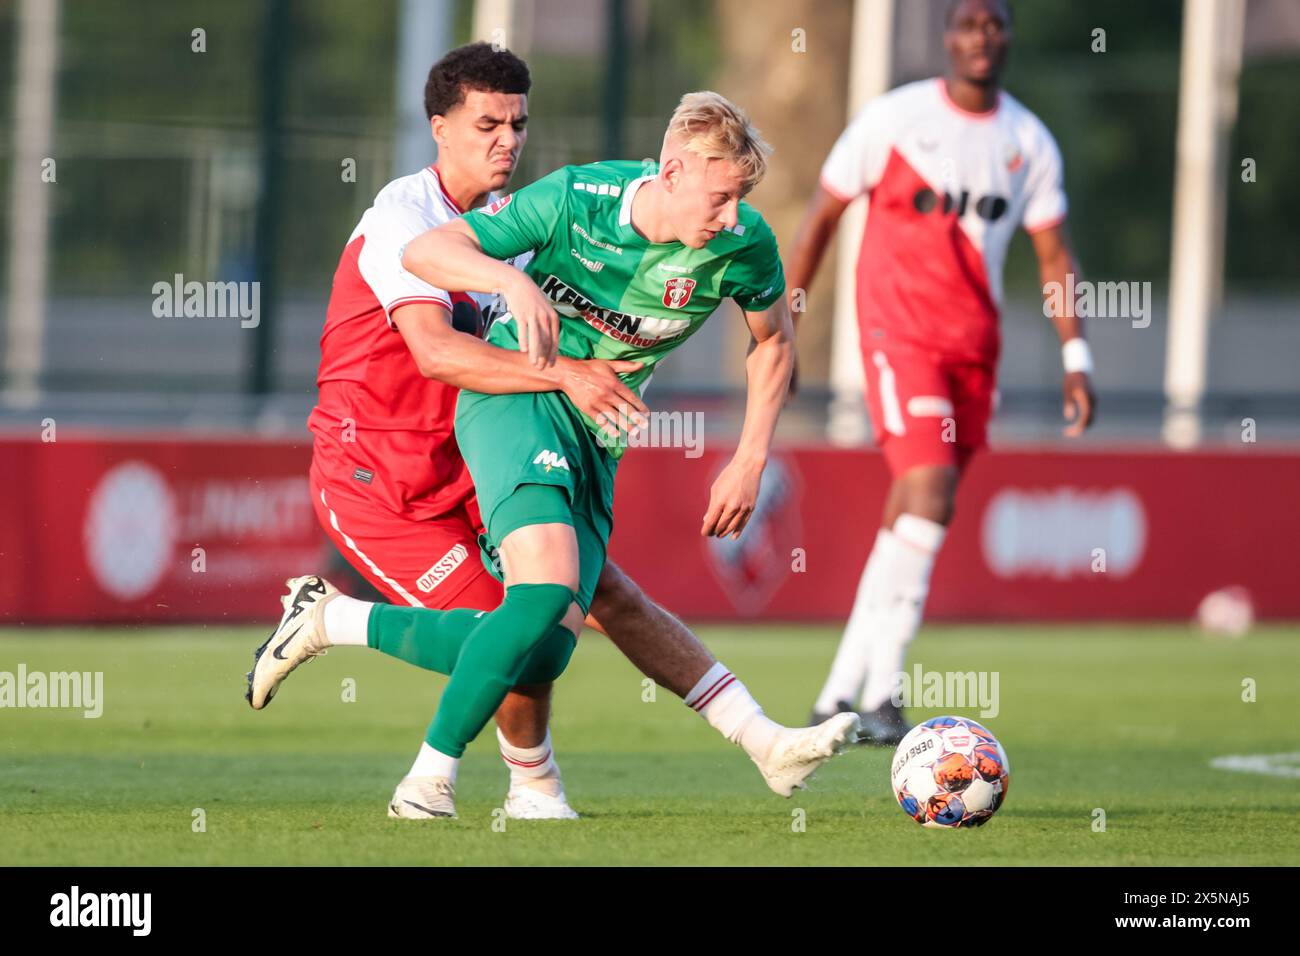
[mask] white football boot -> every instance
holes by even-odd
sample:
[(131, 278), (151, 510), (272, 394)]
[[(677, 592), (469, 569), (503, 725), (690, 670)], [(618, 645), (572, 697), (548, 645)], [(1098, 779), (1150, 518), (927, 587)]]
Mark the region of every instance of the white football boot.
[(558, 787), (558, 793), (554, 795), (536, 787), (521, 783), (512, 785), (508, 791), (504, 807), (507, 818), (525, 820), (568, 820), (579, 819), (579, 815), (568, 803), (562, 785)]
[(769, 787), (780, 796), (789, 798), (795, 789), (802, 789), (809, 778), (828, 760), (856, 741), (860, 726), (860, 718), (855, 712), (837, 713), (815, 727), (782, 730), (765, 759), (753, 758)]
[(454, 784), (445, 776), (409, 776), (402, 779), (397, 786), (388, 807), (388, 817), (393, 818), (424, 820), (456, 817), (454, 801)]
[(341, 592), (319, 576), (307, 575), (286, 580), (288, 591), (280, 600), (285, 611), (279, 623), (268, 639), (254, 652), (255, 666), (247, 675), (248, 687), (246, 698), (255, 710), (263, 709), (274, 696), (281, 682), (301, 664), (325, 653), (330, 644), (325, 634), (323, 611), (325, 605)]

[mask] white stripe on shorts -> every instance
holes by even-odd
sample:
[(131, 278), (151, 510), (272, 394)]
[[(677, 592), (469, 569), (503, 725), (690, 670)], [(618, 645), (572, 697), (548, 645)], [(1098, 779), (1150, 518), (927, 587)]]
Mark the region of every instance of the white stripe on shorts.
[(358, 548), (353, 540), (345, 533), (340, 528), (337, 517), (326, 501), (324, 489), (320, 489), (320, 497), (322, 504), (329, 513), (331, 526), (343, 539), (348, 548), (359, 557), (370, 570), (404, 599), (409, 605), (417, 607), (424, 607), (423, 603), (403, 588), (395, 581), (389, 577), (365, 554)]

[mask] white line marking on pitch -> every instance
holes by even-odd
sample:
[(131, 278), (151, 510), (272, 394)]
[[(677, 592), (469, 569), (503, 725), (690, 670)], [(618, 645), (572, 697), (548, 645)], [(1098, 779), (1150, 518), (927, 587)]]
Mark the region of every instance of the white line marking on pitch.
[(1289, 778), (1300, 778), (1300, 751), (1290, 753), (1249, 755), (1232, 755), (1215, 758), (1210, 761), (1212, 768), (1233, 772), (1252, 773)]

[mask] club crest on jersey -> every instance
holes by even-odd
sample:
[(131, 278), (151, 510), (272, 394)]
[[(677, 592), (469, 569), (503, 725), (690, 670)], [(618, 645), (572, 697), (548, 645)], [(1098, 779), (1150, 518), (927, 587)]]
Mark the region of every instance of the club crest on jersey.
[(1015, 173), (1020, 169), (1024, 162), (1024, 158), (1022, 153), (1014, 144), (1007, 144), (1004, 148), (1004, 153), (1006, 165), (1009, 172)]
[(697, 284), (696, 280), (680, 276), (667, 279), (664, 284), (664, 293), (662, 301), (665, 306), (676, 309), (684, 308), (688, 303)]
[(482, 209), (482, 213), (488, 216), (492, 216), (508, 205), (513, 200), (513, 193), (504, 197), (498, 199), (489, 204)]

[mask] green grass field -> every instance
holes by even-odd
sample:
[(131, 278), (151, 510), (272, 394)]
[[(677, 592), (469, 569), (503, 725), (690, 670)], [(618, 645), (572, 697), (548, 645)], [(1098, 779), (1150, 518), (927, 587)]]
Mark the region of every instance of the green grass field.
[[(558, 692), (553, 730), (571, 801), (584, 818), (573, 822), (508, 822), (504, 831), (492, 827), (507, 781), (490, 730), (468, 751), (458, 786), (459, 819), (432, 823), (386, 819), (386, 801), (417, 749), (444, 680), (368, 650), (342, 648), (292, 675), (269, 710), (254, 714), (243, 700), (243, 676), (262, 631), (239, 629), (0, 631), (0, 671), (104, 671), (104, 710), (97, 720), (66, 710), (0, 709), (0, 865), (453, 864), (779, 865), (1034, 864), (1131, 865), (1296, 864), (1300, 859), (1300, 779), (1293, 754), (1288, 777), (1212, 769), (1216, 756), (1293, 753), (1300, 708), (1300, 630), (1264, 628), (1242, 641), (1210, 641), (1184, 628), (1001, 627), (927, 627), (909, 658), (929, 670), (998, 671), (1001, 713), (984, 720), (1006, 746), (1013, 770), (1009, 799), (989, 826), (971, 831), (924, 831), (904, 815), (889, 792), (887, 752), (858, 748), (828, 764), (808, 789), (787, 802), (768, 792), (749, 760), (663, 689), (646, 703), (639, 674), (598, 635), (584, 637)], [(781, 722), (802, 723), (839, 637), (832, 628), (704, 628), (702, 637)], [(1241, 700), (1246, 678), (1256, 681), (1256, 702)], [(342, 700), (347, 678), (355, 680), (356, 702)], [(206, 832), (194, 832), (195, 809), (203, 810)], [(1094, 830), (1095, 809), (1105, 812), (1105, 832)]]

